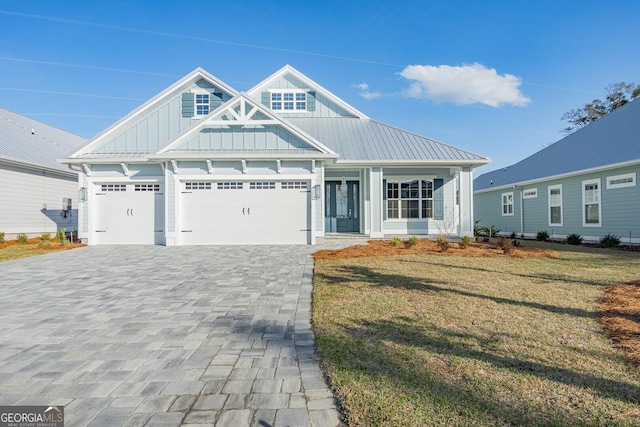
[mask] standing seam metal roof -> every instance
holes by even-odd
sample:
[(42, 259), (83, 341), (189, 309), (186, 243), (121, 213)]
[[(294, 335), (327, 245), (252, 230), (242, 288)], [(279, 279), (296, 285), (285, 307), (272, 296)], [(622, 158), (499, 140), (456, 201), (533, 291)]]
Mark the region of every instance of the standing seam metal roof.
[(0, 158), (33, 166), (44, 167), (66, 172), (70, 172), (66, 165), (59, 164), (56, 160), (66, 158), (86, 142), (84, 138), (78, 136), (10, 111), (0, 108)]
[(339, 160), (344, 161), (456, 161), (460, 160), (473, 161), (483, 164), (488, 162), (487, 158), (456, 148), (434, 140), (369, 119), (351, 118), (287, 118), (288, 121), (324, 144), (340, 155)]

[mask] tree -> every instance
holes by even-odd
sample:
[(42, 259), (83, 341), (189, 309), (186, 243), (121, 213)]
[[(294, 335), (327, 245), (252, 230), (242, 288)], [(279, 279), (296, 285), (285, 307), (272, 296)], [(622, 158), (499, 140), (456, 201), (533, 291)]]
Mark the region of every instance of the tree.
[(592, 123), (620, 107), (635, 99), (640, 97), (640, 84), (620, 82), (614, 84), (610, 84), (606, 88), (608, 94), (605, 100), (595, 99), (591, 102), (586, 104), (581, 108), (571, 110), (563, 115), (561, 119), (566, 121), (571, 125), (562, 130), (567, 134), (569, 134)]

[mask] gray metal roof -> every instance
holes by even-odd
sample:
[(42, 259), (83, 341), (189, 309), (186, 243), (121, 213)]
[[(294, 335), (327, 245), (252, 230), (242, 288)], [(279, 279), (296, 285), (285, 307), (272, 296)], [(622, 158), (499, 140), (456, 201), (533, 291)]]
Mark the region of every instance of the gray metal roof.
[(28, 165), (48, 168), (66, 172), (70, 172), (66, 165), (60, 164), (55, 160), (66, 158), (87, 141), (83, 138), (78, 136), (4, 109), (0, 108), (0, 159), (3, 159)]
[(631, 102), (593, 123), (573, 133), (527, 158), (511, 166), (483, 174), (474, 180), (474, 187), (475, 191), (507, 185), (606, 166), (640, 159), (640, 99)]
[(489, 159), (480, 156), (425, 137), (375, 121), (367, 119), (341, 117), (337, 118), (286, 118), (289, 122), (307, 133), (339, 154), (338, 162), (361, 161), (381, 162), (379, 161), (460, 162), (482, 165), (489, 162)]

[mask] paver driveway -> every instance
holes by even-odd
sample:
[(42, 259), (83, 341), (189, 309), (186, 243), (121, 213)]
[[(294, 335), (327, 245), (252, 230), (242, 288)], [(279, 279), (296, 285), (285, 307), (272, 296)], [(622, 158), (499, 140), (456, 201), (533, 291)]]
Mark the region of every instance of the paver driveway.
[(332, 426), (339, 424), (338, 413), (319, 366), (310, 325), (312, 261), (308, 254), (319, 248), (301, 246), (171, 247), (151, 246), (89, 247), (0, 263), (0, 405), (65, 405), (66, 426), (177, 426), (181, 425)]

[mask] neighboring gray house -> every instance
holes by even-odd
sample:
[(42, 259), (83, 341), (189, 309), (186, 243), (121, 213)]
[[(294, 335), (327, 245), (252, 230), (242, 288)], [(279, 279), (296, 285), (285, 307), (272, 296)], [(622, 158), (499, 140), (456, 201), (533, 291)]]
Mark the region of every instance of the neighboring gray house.
[[(65, 158), (87, 141), (80, 137), (4, 109), (0, 109), (0, 231), (4, 232), (7, 239), (14, 238), (17, 233), (27, 233), (30, 237), (37, 236), (44, 232), (55, 234), (58, 229), (65, 228), (70, 231), (78, 225), (77, 213), (78, 173), (59, 163), (55, 160)], [(63, 208), (63, 199), (72, 200), (71, 209)]]
[(534, 238), (538, 231), (547, 231), (553, 238), (562, 239), (571, 234), (578, 234), (589, 240), (596, 241), (608, 233), (617, 235), (623, 242), (640, 243), (640, 186), (636, 183), (640, 172), (640, 100), (635, 100), (514, 165), (480, 175), (474, 182), (474, 217), (484, 226), (494, 225), (508, 235), (513, 232)]
[(390, 235), (437, 235), (446, 230), (453, 234), (471, 234), (473, 225), (472, 206), (472, 168), (488, 163), (489, 159), (372, 120), (290, 66), (285, 66), (247, 92), (242, 94), (199, 67), (94, 138), (88, 144), (68, 157), (67, 163), (80, 167), (80, 236), (91, 244), (154, 244), (169, 245), (252, 244), (313, 244), (328, 233), (357, 233), (375, 237)]

